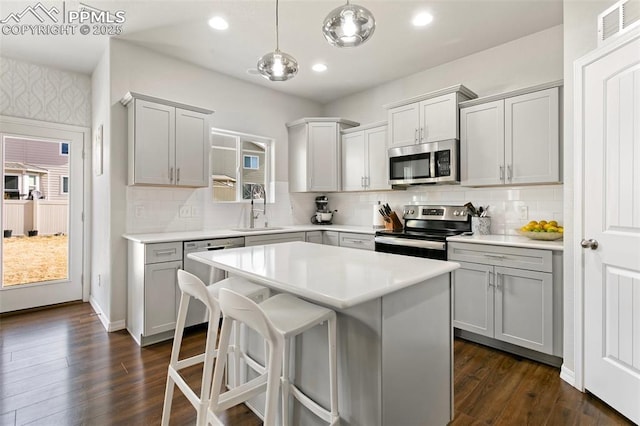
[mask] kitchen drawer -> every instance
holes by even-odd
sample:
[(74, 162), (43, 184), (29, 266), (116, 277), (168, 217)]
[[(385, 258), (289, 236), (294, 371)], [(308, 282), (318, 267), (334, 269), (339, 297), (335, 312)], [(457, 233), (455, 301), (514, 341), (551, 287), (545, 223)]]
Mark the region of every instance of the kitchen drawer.
[(277, 243), (297, 241), (305, 241), (305, 232), (295, 232), (293, 233), (267, 234), (265, 235), (253, 235), (245, 237), (245, 246), (251, 246), (273, 244)]
[(339, 232), (335, 231), (324, 231), (323, 234), (323, 243), (324, 245), (328, 245), (339, 246), (340, 244)]
[(552, 272), (552, 251), (548, 250), (544, 250), (499, 246), (495, 246), (486, 244), (464, 243), (456, 243), (448, 243), (448, 260), (455, 261), (469, 262), (482, 264), (499, 266), (545, 272)]
[(172, 242), (170, 243), (158, 243), (145, 245), (145, 264), (149, 264), (173, 261), (182, 261), (182, 242)]
[(346, 247), (373, 251), (375, 249), (374, 236), (370, 235), (353, 233), (348, 233), (340, 232), (340, 247)]

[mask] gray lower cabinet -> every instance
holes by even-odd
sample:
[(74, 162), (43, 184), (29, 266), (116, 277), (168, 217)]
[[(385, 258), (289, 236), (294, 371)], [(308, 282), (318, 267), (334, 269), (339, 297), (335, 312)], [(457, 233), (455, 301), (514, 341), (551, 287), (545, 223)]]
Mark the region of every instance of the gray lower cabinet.
[(255, 235), (245, 236), (245, 246), (247, 247), (251, 246), (272, 244), (285, 242), (302, 241), (304, 242), (306, 239), (305, 232), (294, 232), (290, 233), (269, 234), (259, 235)]
[(374, 236), (367, 234), (350, 233), (344, 232), (339, 232), (339, 245), (342, 247), (346, 247), (372, 251), (375, 249)]
[(323, 231), (323, 243), (324, 245), (328, 245), (339, 246), (340, 244), (340, 233), (336, 231)]
[(308, 242), (319, 244), (323, 244), (323, 231), (307, 231), (305, 234), (305, 241)]
[[(453, 326), (457, 329), (538, 352), (558, 357), (562, 356), (562, 261), (560, 252), (545, 250), (461, 243), (449, 243), (449, 260), (459, 262), (462, 266), (452, 274)], [(500, 348), (509, 350), (509, 346)]]
[(137, 343), (142, 346), (172, 338), (176, 323), (179, 291), (177, 284), (177, 270), (182, 268), (182, 242), (146, 244), (129, 241), (128, 288), (127, 329)]

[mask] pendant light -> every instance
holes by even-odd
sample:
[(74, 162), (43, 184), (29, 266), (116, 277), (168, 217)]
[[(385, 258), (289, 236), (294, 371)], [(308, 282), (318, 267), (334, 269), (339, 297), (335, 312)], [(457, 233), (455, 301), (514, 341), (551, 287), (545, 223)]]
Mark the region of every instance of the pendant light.
[(276, 47), (275, 51), (266, 54), (260, 58), (257, 64), (257, 69), (262, 76), (272, 81), (285, 81), (294, 77), (298, 71), (298, 65), (296, 60), (290, 55), (279, 50), (279, 41), (278, 10), (278, 0), (276, 0), (276, 15), (275, 19), (276, 37)]
[(324, 36), (330, 44), (339, 47), (355, 47), (365, 42), (373, 35), (375, 28), (375, 19), (370, 11), (362, 6), (350, 4), (348, 0), (346, 4), (331, 11), (324, 21), (322, 29)]

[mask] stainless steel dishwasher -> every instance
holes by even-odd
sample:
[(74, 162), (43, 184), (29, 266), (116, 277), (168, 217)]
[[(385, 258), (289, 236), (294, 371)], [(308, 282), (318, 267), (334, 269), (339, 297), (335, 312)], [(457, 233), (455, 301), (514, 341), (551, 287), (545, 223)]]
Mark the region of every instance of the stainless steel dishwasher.
[[(210, 251), (238, 247), (244, 247), (245, 243), (244, 237), (237, 237), (233, 238), (223, 238), (206, 240), (190, 241), (183, 242), (183, 269), (199, 277), (205, 284), (209, 285), (226, 278), (226, 272), (219, 269), (210, 267), (200, 262), (191, 259), (186, 256), (190, 253), (201, 251)], [(190, 326), (206, 322), (207, 318), (206, 306), (201, 302), (192, 298), (190, 301), (186, 322), (186, 326)]]

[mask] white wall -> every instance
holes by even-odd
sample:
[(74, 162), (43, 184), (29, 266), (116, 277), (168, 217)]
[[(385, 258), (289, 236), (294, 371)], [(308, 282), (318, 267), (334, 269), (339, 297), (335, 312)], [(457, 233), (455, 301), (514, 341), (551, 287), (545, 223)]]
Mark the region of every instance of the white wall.
[(383, 107), (384, 104), (418, 95), (461, 83), (476, 93), (479, 97), (562, 79), (563, 51), (562, 45), (563, 31), (561, 25), (477, 53), (376, 87), (326, 104), (324, 108), (324, 115), (345, 117), (364, 124), (387, 119), (386, 111)]
[(564, 260), (564, 319), (565, 325), (563, 378), (571, 383), (574, 375), (575, 358), (574, 331), (575, 324), (574, 317), (574, 283), (574, 276), (573, 272), (576, 247), (582, 236), (573, 234), (572, 218), (576, 213), (573, 208), (574, 196), (574, 131), (573, 127), (574, 109), (573, 101), (575, 90), (574, 86), (573, 65), (574, 61), (597, 47), (597, 15), (616, 2), (609, 0), (592, 0), (588, 1), (570, 0), (564, 0), (563, 4), (564, 40), (564, 78), (565, 86), (564, 109), (564, 150), (565, 192), (564, 208), (567, 226), (565, 235)]
[[(108, 321), (110, 309), (111, 275), (110, 267), (111, 263), (111, 251), (107, 249), (110, 245), (110, 221), (111, 217), (110, 194), (111, 157), (109, 152), (111, 144), (111, 133), (109, 99), (110, 93), (110, 80), (109, 69), (110, 63), (108, 46), (93, 72), (91, 80), (92, 86), (92, 128), (97, 129), (99, 125), (103, 125), (103, 174), (99, 177), (91, 170), (91, 182), (86, 184), (89, 186), (91, 195), (90, 210), (91, 237), (90, 248), (91, 269), (90, 274), (90, 298), (93, 305), (98, 307), (102, 314), (106, 316), (103, 320)], [(96, 167), (92, 158), (91, 164), (93, 169)]]
[[(110, 97), (108, 104), (111, 125), (110, 142), (104, 142), (110, 157), (108, 168), (110, 215), (93, 224), (94, 231), (106, 233), (110, 241), (104, 262), (98, 255), (94, 257), (96, 270), (107, 270), (102, 283), (110, 289), (108, 313), (111, 323), (123, 320), (126, 316), (126, 243), (121, 234), (127, 232), (133, 233), (178, 230), (194, 230), (221, 227), (238, 226), (242, 214), (246, 214), (244, 205), (213, 205), (205, 189), (127, 188), (127, 125), (126, 108), (118, 103), (126, 92), (132, 91), (215, 110), (212, 121), (214, 127), (265, 136), (275, 139), (276, 166), (275, 172), (277, 205), (270, 213), (271, 224), (282, 222), (291, 223), (292, 208), (288, 199), (287, 176), (287, 135), (285, 123), (304, 116), (318, 116), (321, 111), (321, 104), (277, 92), (167, 57), (124, 41), (112, 39), (110, 43)], [(199, 217), (187, 219), (178, 217), (178, 207), (183, 204), (194, 206), (200, 213)]]
[[(562, 79), (563, 75), (562, 39), (563, 35), (562, 25), (551, 28), (469, 56), (447, 63), (336, 101), (324, 106), (324, 115), (339, 116), (365, 123), (387, 119), (384, 104), (461, 83), (479, 95), (484, 96)], [(377, 201), (387, 202), (399, 212), (403, 204), (424, 203), (463, 204), (468, 201), (481, 205), (491, 205), (492, 233), (512, 235), (524, 220), (563, 220), (563, 185), (550, 186), (494, 188), (465, 188), (457, 186), (419, 186), (403, 191), (330, 195), (331, 208), (339, 210), (333, 222), (348, 224), (370, 224), (372, 220), (371, 205)], [(520, 213), (523, 207), (527, 209), (527, 219), (522, 219)], [(293, 194), (294, 199), (301, 195)]]
[(89, 76), (83, 74), (55, 69), (0, 56), (0, 115), (25, 118), (49, 122), (83, 126), (88, 127), (91, 123), (91, 82)]

